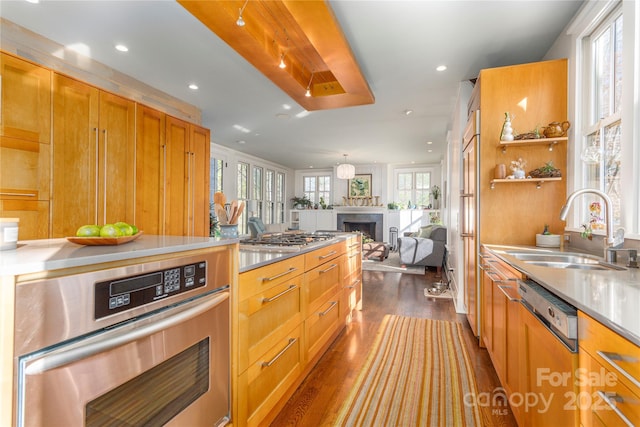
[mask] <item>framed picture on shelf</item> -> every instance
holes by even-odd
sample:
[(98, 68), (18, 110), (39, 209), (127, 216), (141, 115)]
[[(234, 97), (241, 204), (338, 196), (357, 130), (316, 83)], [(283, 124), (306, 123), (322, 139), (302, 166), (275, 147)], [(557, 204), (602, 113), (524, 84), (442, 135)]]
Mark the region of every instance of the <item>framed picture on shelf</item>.
[(372, 193), (371, 186), (372, 174), (356, 174), (353, 178), (348, 180), (348, 191), (349, 197), (370, 197)]

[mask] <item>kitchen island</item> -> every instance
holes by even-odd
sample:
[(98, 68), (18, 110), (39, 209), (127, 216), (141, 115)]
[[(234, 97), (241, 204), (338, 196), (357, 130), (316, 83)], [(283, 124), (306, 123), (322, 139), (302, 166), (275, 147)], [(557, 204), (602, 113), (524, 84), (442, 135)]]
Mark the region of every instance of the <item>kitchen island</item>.
[[(18, 418), (43, 416), (56, 398), (54, 393), (17, 392), (18, 385), (26, 389), (29, 384), (16, 380), (30, 360), (45, 360), (49, 353), (109, 334), (119, 333), (135, 320), (150, 323), (148, 328), (134, 328), (139, 331), (149, 330), (149, 338), (140, 334), (135, 344), (120, 345), (118, 349), (131, 348), (141, 352), (130, 355), (139, 362), (121, 365), (120, 372), (159, 363), (170, 342), (165, 338), (166, 346), (153, 351), (154, 357), (144, 357), (149, 348), (145, 340), (152, 340), (151, 328), (161, 328), (154, 333), (167, 337), (182, 324), (187, 322), (184, 317), (164, 324), (154, 320), (161, 312), (168, 313), (194, 307), (190, 331), (204, 335), (198, 339), (209, 340), (229, 334), (228, 310), (213, 308), (213, 304), (223, 300), (228, 288), (237, 285), (237, 239), (224, 240), (211, 238), (147, 235), (143, 234), (133, 241), (113, 246), (83, 246), (61, 239), (19, 241), (17, 249), (0, 252), (0, 373), (0, 425), (16, 425)], [(64, 378), (74, 381), (84, 378), (71, 373), (75, 365), (89, 362), (90, 356), (66, 360), (62, 369), (47, 369), (42, 372), (68, 372)], [(80, 417), (84, 412), (84, 394), (63, 412)], [(197, 403), (175, 416), (177, 420), (185, 415), (200, 417)], [(105, 379), (114, 379), (113, 375), (96, 375), (89, 383), (90, 387)], [(227, 358), (213, 357), (217, 360), (227, 361), (227, 366), (216, 366), (215, 373), (229, 368)], [(211, 394), (200, 401), (225, 401)], [(42, 402), (29, 405), (25, 402), (33, 398)], [(85, 382), (79, 381), (73, 389), (77, 392)], [(197, 320), (206, 315), (207, 323)], [(72, 398), (75, 394), (59, 391)], [(205, 300), (207, 309), (199, 309)], [(222, 321), (210, 322), (214, 316)], [(195, 325), (212, 325), (200, 329)], [(41, 378), (30, 373), (28, 378)], [(200, 314), (195, 315), (196, 303)], [(181, 329), (177, 334), (185, 337)], [(219, 412), (225, 414), (223, 405)]]
[(272, 249), (244, 249), (241, 243), (239, 258), (239, 286), (232, 291), (232, 329), (238, 333), (232, 333), (233, 362), (232, 372), (233, 392), (233, 425), (266, 425), (272, 420), (335, 339), (351, 320), (355, 310), (360, 307), (362, 291), (361, 260), (361, 235), (357, 233), (336, 233), (328, 240), (279, 251)]

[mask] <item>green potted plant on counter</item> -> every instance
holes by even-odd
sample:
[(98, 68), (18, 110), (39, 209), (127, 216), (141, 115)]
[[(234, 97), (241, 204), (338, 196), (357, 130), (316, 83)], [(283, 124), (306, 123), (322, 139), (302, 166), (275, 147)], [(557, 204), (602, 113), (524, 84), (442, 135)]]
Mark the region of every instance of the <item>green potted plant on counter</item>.
[(312, 206), (312, 204), (311, 200), (306, 197), (306, 195), (301, 196), (303, 197), (298, 197), (296, 196), (291, 199), (293, 206), (294, 209), (307, 209)]

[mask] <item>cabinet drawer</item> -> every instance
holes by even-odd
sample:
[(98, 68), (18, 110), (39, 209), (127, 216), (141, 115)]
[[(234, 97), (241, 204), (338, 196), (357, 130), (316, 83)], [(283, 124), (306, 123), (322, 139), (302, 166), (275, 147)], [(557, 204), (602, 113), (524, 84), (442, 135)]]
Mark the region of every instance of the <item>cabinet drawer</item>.
[(238, 316), (238, 337), (239, 341), (238, 362), (238, 371), (242, 372), (270, 348), (285, 337), (288, 331), (302, 322), (301, 299), (302, 276), (300, 275), (292, 279), (250, 297), (240, 302)]
[(48, 238), (49, 232), (49, 201), (4, 200), (0, 199), (0, 216), (11, 218), (19, 218), (19, 229), (18, 240), (24, 240), (43, 239)]
[(301, 341), (302, 334), (300, 325), (289, 332), (286, 337), (271, 348), (238, 377), (238, 399), (239, 423), (243, 424), (241, 420), (247, 420), (247, 426), (259, 425), (273, 407), (300, 376), (303, 369), (303, 349)]
[(580, 384), (580, 392), (579, 399), (576, 403), (579, 407), (581, 415), (581, 422), (585, 427), (594, 425), (617, 426), (627, 425), (625, 419), (633, 425), (640, 425), (640, 397), (626, 386), (619, 380), (620, 376), (603, 366), (587, 352), (581, 351), (579, 357), (580, 372), (581, 376), (578, 380)]
[(239, 300), (243, 300), (251, 296), (261, 292), (274, 286), (285, 282), (304, 272), (304, 256), (297, 256), (259, 268), (242, 273), (239, 277), (240, 288), (239, 289)]
[(339, 260), (333, 260), (319, 266), (312, 270), (305, 273), (305, 298), (303, 307), (305, 307), (307, 315), (317, 309), (329, 296), (337, 293), (340, 289), (341, 285), (340, 264)]
[(338, 257), (346, 251), (346, 245), (344, 241), (342, 241), (314, 251), (308, 253), (304, 255), (305, 271), (308, 271), (328, 261)]
[(355, 272), (348, 276), (343, 282), (341, 306), (341, 319), (345, 319), (349, 323), (352, 319), (353, 310), (361, 308), (362, 288), (362, 284), (361, 277), (359, 272)]
[(305, 322), (305, 331), (307, 355), (306, 360), (307, 362), (313, 359), (328, 341), (341, 323), (340, 318), (341, 309), (340, 306), (341, 294), (335, 294), (314, 311), (310, 313)]
[(343, 274), (345, 277), (355, 272), (359, 272), (361, 268), (362, 258), (362, 253), (359, 249), (357, 250), (347, 251), (344, 257), (343, 268)]
[(637, 394), (640, 395), (640, 348), (582, 312), (578, 312), (579, 320), (578, 328), (579, 344), (581, 348), (587, 352), (605, 368), (617, 374), (619, 380)]

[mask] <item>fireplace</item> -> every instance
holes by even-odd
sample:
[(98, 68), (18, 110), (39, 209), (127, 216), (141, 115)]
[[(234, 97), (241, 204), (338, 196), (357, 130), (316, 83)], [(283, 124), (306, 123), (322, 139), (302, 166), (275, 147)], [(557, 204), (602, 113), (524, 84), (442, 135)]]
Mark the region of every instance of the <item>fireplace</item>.
[(360, 214), (351, 213), (347, 214), (337, 214), (337, 229), (342, 231), (349, 232), (358, 231), (371, 238), (375, 241), (383, 241), (383, 214)]

